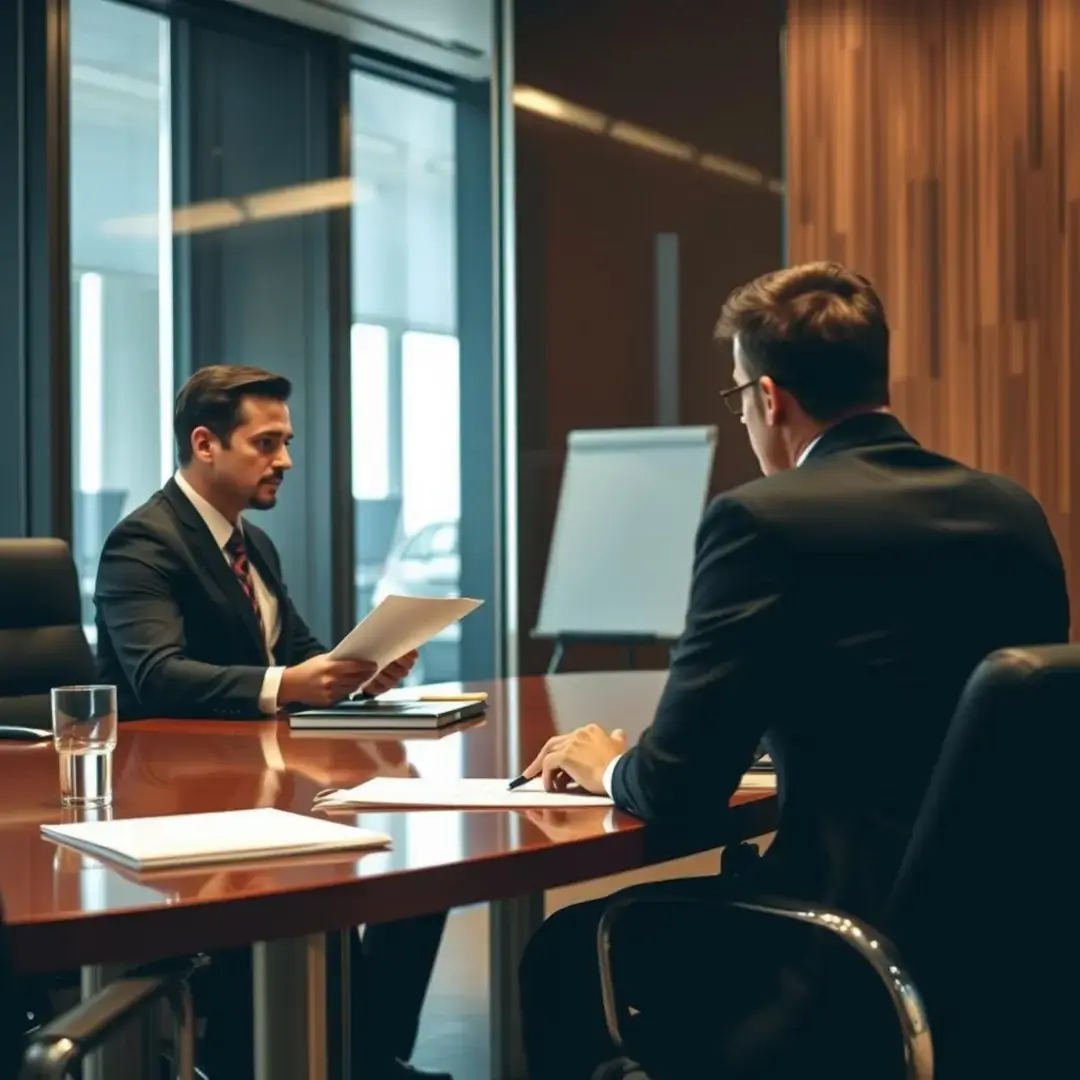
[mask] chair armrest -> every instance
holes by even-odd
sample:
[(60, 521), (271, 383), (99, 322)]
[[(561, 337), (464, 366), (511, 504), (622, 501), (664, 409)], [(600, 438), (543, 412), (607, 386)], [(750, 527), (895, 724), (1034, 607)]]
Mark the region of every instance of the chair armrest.
[(738, 900), (709, 899), (698, 896), (676, 896), (659, 897), (628, 897), (615, 901), (604, 913), (598, 927), (597, 942), (604, 1013), (609, 1035), (621, 1053), (625, 1048), (620, 1026), (620, 1013), (612, 970), (612, 934), (621, 915), (630, 907), (641, 904), (706, 906), (718, 909), (739, 908), (757, 913), (791, 919), (826, 930), (848, 943), (873, 969), (884, 984), (901, 1029), (907, 1080), (933, 1080), (933, 1047), (928, 1017), (917, 987), (905, 970), (897, 950), (885, 937), (868, 924), (839, 912), (822, 910), (813, 904), (789, 899), (763, 896), (748, 896)]
[(176, 1075), (183, 1080), (191, 1080), (194, 1067), (194, 1014), (190, 988), (184, 972), (158, 976), (126, 977), (112, 983), (29, 1036), (21, 1073), (21, 1080), (60, 1080), (72, 1064), (100, 1047), (118, 1030), (141, 1014), (166, 1001), (172, 1008), (176, 1030)]

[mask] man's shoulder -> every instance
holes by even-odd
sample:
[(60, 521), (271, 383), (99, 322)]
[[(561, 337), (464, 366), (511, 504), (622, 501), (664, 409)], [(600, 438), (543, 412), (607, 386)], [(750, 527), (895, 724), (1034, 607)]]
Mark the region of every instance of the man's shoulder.
[(1009, 478), (980, 470), (916, 445), (899, 448), (899, 456), (880, 458), (861, 453), (837, 454), (774, 475), (759, 477), (730, 490), (716, 499), (728, 509), (737, 507), (741, 513), (758, 522), (806, 524), (853, 520), (882, 513), (887, 516), (907, 510), (913, 514), (932, 505), (941, 505), (944, 495), (956, 510), (987, 514), (996, 520), (1032, 523), (1044, 516), (1039, 502), (1022, 485)]
[(111, 530), (106, 542), (106, 548), (117, 549), (141, 540), (165, 542), (176, 532), (176, 521), (163, 490), (159, 490), (123, 518)]

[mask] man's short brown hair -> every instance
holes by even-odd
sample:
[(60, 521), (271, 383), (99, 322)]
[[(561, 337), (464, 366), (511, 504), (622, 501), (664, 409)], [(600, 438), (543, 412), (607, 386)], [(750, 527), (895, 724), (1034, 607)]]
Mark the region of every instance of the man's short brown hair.
[(734, 291), (725, 304), (715, 332), (719, 340), (738, 340), (748, 366), (747, 376), (754, 379), (767, 375), (792, 395), (808, 415), (818, 422), (831, 422), (857, 411), (886, 406), (889, 402), (889, 330), (882, 302), (868, 279), (834, 262), (816, 262), (779, 270), (762, 276)]
[(174, 429), (180, 466), (188, 465), (192, 458), (191, 436), (198, 427), (206, 427), (227, 447), (232, 432), (242, 423), (241, 406), (245, 396), (264, 397), (283, 402), (288, 400), (292, 388), (289, 379), (258, 368), (239, 365), (210, 365), (197, 370), (182, 387), (175, 401)]

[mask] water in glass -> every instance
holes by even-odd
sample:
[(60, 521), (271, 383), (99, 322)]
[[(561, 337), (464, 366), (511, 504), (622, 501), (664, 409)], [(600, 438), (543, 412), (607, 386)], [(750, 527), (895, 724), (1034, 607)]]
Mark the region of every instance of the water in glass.
[(112, 803), (112, 759), (117, 737), (116, 687), (103, 685), (53, 688), (52, 693), (52, 709), (54, 741), (59, 757), (61, 804), (67, 806), (104, 806)]

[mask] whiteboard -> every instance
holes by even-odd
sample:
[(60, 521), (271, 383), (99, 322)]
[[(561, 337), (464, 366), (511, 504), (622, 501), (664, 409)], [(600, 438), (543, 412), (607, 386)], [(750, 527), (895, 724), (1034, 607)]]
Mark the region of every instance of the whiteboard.
[(707, 427), (620, 429), (571, 432), (537, 627), (536, 636), (631, 635), (677, 638), (683, 630), (690, 589), (696, 531), (701, 520), (713, 464), (717, 428)]

